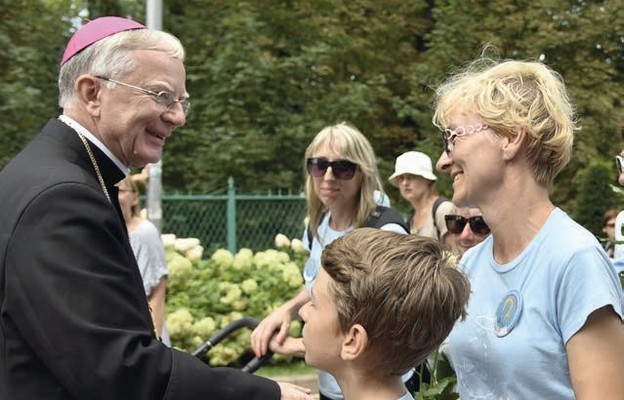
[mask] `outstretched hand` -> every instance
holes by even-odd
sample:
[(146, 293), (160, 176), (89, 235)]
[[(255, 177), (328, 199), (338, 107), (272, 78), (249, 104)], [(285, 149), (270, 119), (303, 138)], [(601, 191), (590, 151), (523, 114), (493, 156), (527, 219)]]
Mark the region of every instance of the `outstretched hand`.
[(311, 391), (309, 388), (303, 387), (298, 385), (290, 384), (292, 383), (277, 382), (280, 388), (281, 394), (280, 400), (312, 400)]
[(253, 331), (251, 335), (251, 346), (256, 357), (262, 357), (269, 349), (269, 344), (272, 340), (276, 342), (278, 348), (282, 345), (288, 336), (291, 320), (290, 311), (284, 307), (280, 307), (260, 322), (260, 323)]

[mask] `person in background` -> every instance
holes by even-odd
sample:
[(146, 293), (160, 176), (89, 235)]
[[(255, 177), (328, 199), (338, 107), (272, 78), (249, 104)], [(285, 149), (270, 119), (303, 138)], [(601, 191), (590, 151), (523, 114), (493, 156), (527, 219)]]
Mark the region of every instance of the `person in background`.
[[(325, 247), (336, 239), (357, 228), (361, 227), (378, 208), (376, 190), (383, 193), (382, 184), (377, 167), (375, 154), (371, 145), (364, 135), (354, 127), (344, 122), (323, 128), (307, 147), (304, 158), (305, 190), (306, 195), (308, 227), (303, 237), (304, 246), (311, 252), (304, 268), (305, 287), (293, 298), (280, 306), (262, 320), (251, 336), (251, 346), (256, 356), (261, 357), (269, 350), (279, 353), (303, 357), (306, 349), (301, 339), (287, 336), (292, 318), (297, 318), (299, 309), (309, 300), (309, 292), (320, 268), (321, 254)], [(338, 400), (343, 398), (340, 388), (334, 378), (327, 371), (317, 370), (320, 399)], [(379, 228), (404, 234), (408, 233), (399, 214), (395, 212), (398, 223), (386, 223)], [(404, 377), (407, 381), (412, 375), (411, 371)]]
[(138, 172), (130, 175), (132, 182), (138, 189), (144, 193), (146, 192), (148, 187), (149, 181), (149, 175), (151, 166), (149, 164), (144, 167)]
[(615, 231), (616, 218), (620, 210), (610, 209), (605, 212), (602, 219), (602, 232), (606, 234), (606, 239), (602, 241), (603, 248), (604, 248), (610, 258), (614, 257)]
[(160, 159), (165, 142), (186, 120), (190, 102), (185, 83), (184, 50), (179, 40), (172, 35), (125, 18), (108, 16), (94, 19), (77, 29), (71, 38), (62, 57), (58, 82), (62, 115), (49, 121), (39, 134), (0, 172), (0, 330), (0, 398), (14, 400), (121, 399), (257, 399), (310, 400), (309, 390), (296, 385), (281, 383), (234, 369), (209, 367), (190, 354), (167, 347), (156, 338), (140, 274), (129, 240), (115, 185), (127, 176), (130, 168), (141, 168)]
[(370, 228), (361, 228), (348, 233), (327, 245), (323, 252), (317, 278), (312, 286), (310, 300), (298, 311), (304, 323), (302, 335), (306, 350), (305, 355), (306, 363), (329, 372), (336, 378), (346, 400), (413, 400), (400, 377), (420, 363), (442, 342), (458, 319), (465, 317), (465, 308), (470, 292), (469, 284), (465, 276), (456, 269), (438, 241), (415, 235), (406, 235)]
[(410, 233), (433, 238), (447, 245), (449, 249), (454, 250), (453, 237), (448, 233), (443, 216), (453, 211), (454, 206), (452, 202), (438, 195), (435, 190), (435, 183), (437, 179), (432, 169), (432, 162), (429, 156), (423, 153), (415, 151), (408, 151), (397, 157), (395, 163), (395, 169), (389, 180), (393, 185), (399, 188), (402, 197), (410, 203), (413, 209), (407, 220), (410, 229)]
[(454, 237), (454, 241), (460, 258), (466, 251), (484, 240), (491, 231), (483, 219), (481, 212), (478, 208), (459, 208), (455, 207), (453, 213), (445, 215), (445, 220), (447, 229)]
[(549, 195), (554, 179), (570, 160), (576, 120), (562, 77), (543, 63), (511, 60), (499, 61), (482, 58), (471, 63), (462, 71), (450, 77), (436, 89), (433, 123), (441, 129), (444, 146), (436, 167), (450, 174), (454, 188), (453, 201), (458, 207), (478, 207), (492, 233), (479, 245), (464, 254), (458, 267), (469, 277), (472, 290), (465, 321), (457, 323), (449, 336), (449, 355), (456, 374), (461, 399), (608, 399), (623, 398), (624, 382), (621, 378), (624, 365), (623, 297), (619, 281), (612, 264), (593, 234), (581, 226), (551, 202)]
[[(617, 244), (618, 248), (614, 243), (613, 254), (614, 262), (614, 266), (620, 278), (622, 286), (624, 287), (624, 254), (620, 251), (619, 251), (621, 244)], [(620, 186), (624, 186), (624, 148), (621, 153), (615, 156), (615, 162), (618, 174), (618, 182)], [(624, 223), (624, 211), (621, 211), (616, 215), (614, 223), (614, 227), (619, 226), (617, 229), (620, 229)], [(624, 140), (624, 127), (622, 127), (621, 135)], [(615, 237), (615, 229), (614, 231), (614, 239)]]
[(168, 273), (164, 247), (158, 230), (151, 222), (140, 217), (140, 205), (138, 189), (131, 178), (127, 177), (117, 184), (119, 202), (128, 231), (131, 246), (137, 261), (154, 326), (157, 335), (166, 345), (171, 346), (165, 320), (165, 307), (167, 280)]

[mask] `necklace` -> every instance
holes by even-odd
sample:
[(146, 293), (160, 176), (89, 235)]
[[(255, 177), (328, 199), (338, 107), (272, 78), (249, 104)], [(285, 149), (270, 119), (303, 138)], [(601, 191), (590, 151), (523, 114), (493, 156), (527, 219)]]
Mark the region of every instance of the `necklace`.
[(97, 162), (94, 156), (91, 148), (89, 143), (81, 132), (80, 133), (81, 126), (77, 126), (72, 119), (69, 118), (64, 115), (61, 115), (57, 118), (73, 129), (77, 134), (81, 140), (89, 156), (92, 165), (95, 171), (101, 188), (109, 202), (112, 204), (111, 199), (105, 184)]
[(84, 146), (89, 156), (90, 160), (98, 178), (101, 187), (106, 197), (111, 204), (112, 202), (110, 196), (106, 187), (98, 165), (90, 146), (88, 142), (84, 136), (80, 132), (76, 131)]

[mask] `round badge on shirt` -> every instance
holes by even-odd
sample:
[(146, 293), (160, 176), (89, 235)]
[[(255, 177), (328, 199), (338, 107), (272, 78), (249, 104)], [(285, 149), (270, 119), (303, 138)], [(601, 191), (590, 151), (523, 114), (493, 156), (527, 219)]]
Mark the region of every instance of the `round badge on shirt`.
[(520, 318), (522, 311), (522, 299), (519, 292), (515, 290), (511, 290), (500, 302), (496, 311), (495, 327), (495, 332), (498, 337), (505, 337), (515, 328)]

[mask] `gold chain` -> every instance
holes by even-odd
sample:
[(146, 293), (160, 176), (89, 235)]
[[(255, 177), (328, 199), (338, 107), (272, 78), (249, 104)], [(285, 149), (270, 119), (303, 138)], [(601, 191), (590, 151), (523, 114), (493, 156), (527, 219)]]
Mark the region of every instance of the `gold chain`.
[(110, 196), (106, 187), (98, 165), (96, 160), (93, 154), (90, 146), (88, 142), (84, 136), (80, 132), (76, 131), (76, 132), (83, 143), (86, 150), (88, 154), (97, 176), (101, 187), (106, 197), (111, 204), (112, 202)]
[[(88, 154), (97, 176), (101, 187), (105, 195), (110, 203), (112, 203), (110, 196), (106, 187), (102, 176), (97, 162), (94, 156), (90, 146), (88, 142), (84, 136), (78, 130), (74, 128), (76, 132), (81, 140)], [(158, 333), (156, 327), (152, 322), (153, 329), (155, 335), (158, 340), (162, 341), (162, 339)], [(151, 308), (148, 300), (148, 308), (150, 312), (150, 318), (151, 316)]]

